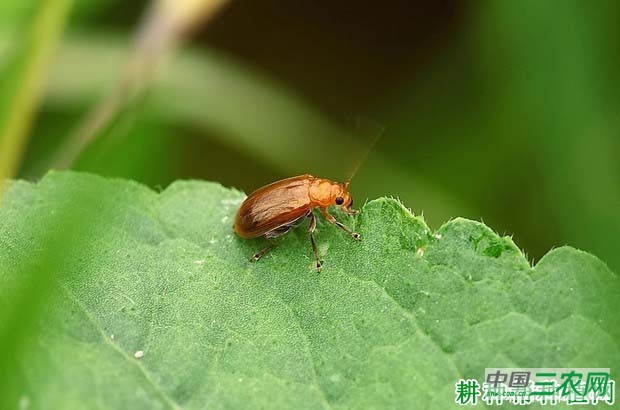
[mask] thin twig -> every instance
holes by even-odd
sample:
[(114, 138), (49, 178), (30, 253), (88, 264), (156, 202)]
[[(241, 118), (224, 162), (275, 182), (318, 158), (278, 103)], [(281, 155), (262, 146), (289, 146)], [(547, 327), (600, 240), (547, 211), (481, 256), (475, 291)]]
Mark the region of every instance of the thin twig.
[(87, 147), (101, 135), (104, 128), (110, 124), (130, 101), (144, 92), (152, 81), (154, 73), (160, 61), (181, 43), (188, 33), (200, 23), (205, 26), (229, 0), (154, 0), (137, 32), (132, 51), (119, 81), (110, 92), (85, 118), (64, 144), (60, 147), (52, 161), (51, 168), (62, 169), (71, 167)]

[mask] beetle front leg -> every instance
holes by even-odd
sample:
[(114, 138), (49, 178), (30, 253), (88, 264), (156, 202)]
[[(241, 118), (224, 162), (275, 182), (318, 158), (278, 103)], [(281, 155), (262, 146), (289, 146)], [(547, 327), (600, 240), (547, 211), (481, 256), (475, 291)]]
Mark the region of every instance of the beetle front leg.
[(311, 210), (308, 215), (310, 219), (309, 228), (309, 237), (312, 247), (315, 258), (315, 266), (317, 271), (320, 271), (322, 264), (320, 260), (318, 251), (316, 243), (313, 234), (316, 228), (316, 218), (313, 212)]
[(337, 226), (346, 232), (352, 237), (356, 240), (361, 240), (361, 235), (355, 232), (354, 232), (343, 224), (338, 221), (330, 214), (329, 213), (326, 208), (321, 208), (321, 211), (327, 221)]

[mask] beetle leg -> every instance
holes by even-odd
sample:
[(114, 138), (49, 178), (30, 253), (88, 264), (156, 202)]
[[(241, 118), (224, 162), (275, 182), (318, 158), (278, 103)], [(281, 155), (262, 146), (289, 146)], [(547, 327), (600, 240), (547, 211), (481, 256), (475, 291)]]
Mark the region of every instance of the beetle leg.
[(321, 211), (324, 216), (327, 220), (329, 222), (337, 226), (346, 232), (353, 238), (356, 240), (361, 240), (361, 235), (355, 232), (354, 232), (343, 224), (335, 219), (327, 210), (326, 208), (321, 208)]
[(318, 251), (316, 243), (313, 234), (315, 230), (316, 226), (316, 218), (313, 212), (311, 210), (308, 215), (310, 219), (309, 228), (309, 237), (312, 247), (315, 258), (315, 266), (317, 271), (320, 271), (322, 264), (320, 260)]
[(260, 260), (262, 256), (263, 256), (267, 253), (274, 248), (275, 245), (272, 242), (270, 245), (263, 249), (253, 254), (251, 258), (251, 261), (256, 261)]

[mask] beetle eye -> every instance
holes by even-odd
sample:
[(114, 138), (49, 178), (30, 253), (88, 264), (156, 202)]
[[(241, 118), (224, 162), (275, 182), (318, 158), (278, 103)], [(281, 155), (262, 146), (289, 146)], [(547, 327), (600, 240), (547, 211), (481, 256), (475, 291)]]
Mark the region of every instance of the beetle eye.
[(338, 197), (335, 199), (335, 203), (338, 205), (342, 205), (344, 203), (344, 199), (342, 197)]

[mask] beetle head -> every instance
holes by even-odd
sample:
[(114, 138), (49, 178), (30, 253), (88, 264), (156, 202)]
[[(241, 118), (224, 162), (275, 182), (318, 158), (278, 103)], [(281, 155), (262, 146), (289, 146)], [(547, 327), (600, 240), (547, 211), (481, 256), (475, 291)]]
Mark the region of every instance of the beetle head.
[(349, 181), (343, 184), (339, 184), (339, 188), (340, 188), (336, 194), (333, 199), (335, 205), (340, 206), (343, 211), (348, 214), (355, 214), (359, 211), (351, 209), (353, 203), (353, 199), (349, 191)]

